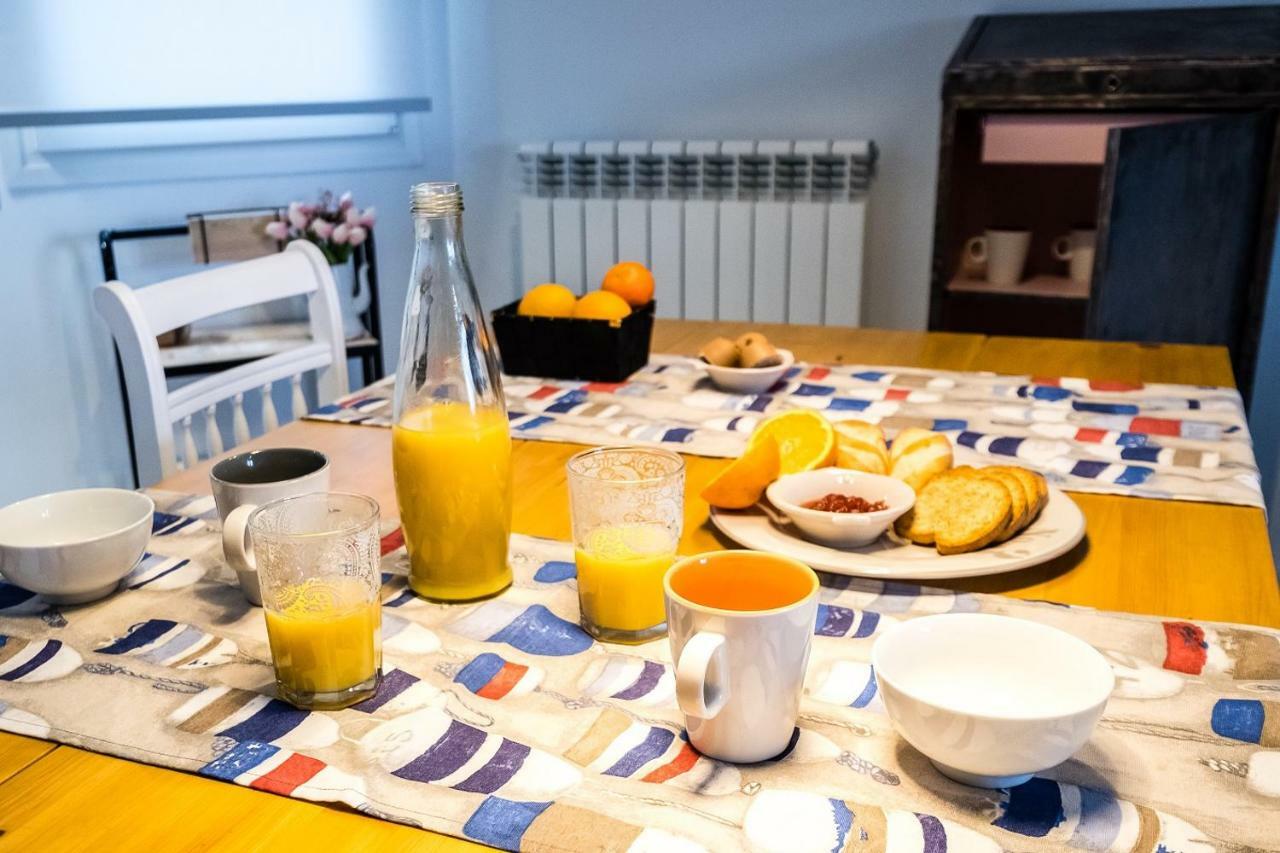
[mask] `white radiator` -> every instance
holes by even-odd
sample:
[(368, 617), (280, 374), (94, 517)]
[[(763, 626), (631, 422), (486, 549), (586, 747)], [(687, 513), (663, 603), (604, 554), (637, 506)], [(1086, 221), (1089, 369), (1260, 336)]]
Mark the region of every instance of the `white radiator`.
[(859, 325), (863, 268), (866, 201), (877, 153), (874, 141), (628, 141), (531, 143), (519, 148), (524, 177), (520, 211), (523, 285), (555, 280), (580, 293), (597, 288), (606, 270), (621, 259), (644, 262), (655, 274), (658, 316), (839, 325)]

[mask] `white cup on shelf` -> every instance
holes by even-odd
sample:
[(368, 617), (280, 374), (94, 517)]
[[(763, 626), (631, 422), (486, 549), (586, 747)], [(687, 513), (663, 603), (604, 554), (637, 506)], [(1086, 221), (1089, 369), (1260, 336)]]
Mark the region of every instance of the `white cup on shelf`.
[(1078, 285), (1088, 286), (1091, 280), (1095, 257), (1096, 229), (1074, 229), (1068, 234), (1056, 238), (1051, 245), (1052, 254), (1057, 260), (1069, 262), (1069, 278)]
[(986, 280), (994, 285), (1005, 286), (1016, 285), (1021, 281), (1031, 241), (1031, 232), (1027, 230), (999, 229), (987, 229), (982, 236), (973, 237), (966, 242), (964, 252), (972, 262), (986, 265)]

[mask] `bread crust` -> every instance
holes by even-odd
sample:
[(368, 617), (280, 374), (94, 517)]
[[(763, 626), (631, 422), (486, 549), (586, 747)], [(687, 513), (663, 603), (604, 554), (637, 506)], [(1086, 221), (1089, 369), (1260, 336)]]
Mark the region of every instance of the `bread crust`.
[[(996, 542), (1003, 542), (1020, 532), (1030, 522), (1031, 516), (1030, 511), (1034, 504), (1028, 502), (1028, 496), (1020, 479), (1001, 466), (980, 469), (979, 475), (1002, 483), (1009, 493), (1011, 500), (1011, 517), (1008, 526), (997, 538)], [(1030, 500), (1036, 499), (1033, 492)]]

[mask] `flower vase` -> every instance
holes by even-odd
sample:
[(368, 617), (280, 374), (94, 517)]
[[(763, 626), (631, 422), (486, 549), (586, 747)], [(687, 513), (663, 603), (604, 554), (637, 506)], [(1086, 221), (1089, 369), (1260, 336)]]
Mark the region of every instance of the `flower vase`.
[(368, 265), (357, 266), (349, 261), (332, 265), (342, 319), (344, 338), (348, 340), (368, 335), (361, 315), (368, 310), (371, 300), (371, 293), (368, 281)]

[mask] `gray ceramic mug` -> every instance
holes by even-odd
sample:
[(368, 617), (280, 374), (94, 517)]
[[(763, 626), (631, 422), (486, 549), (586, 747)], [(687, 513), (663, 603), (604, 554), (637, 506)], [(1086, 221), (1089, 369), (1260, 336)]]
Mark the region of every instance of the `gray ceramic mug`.
[(229, 541), (245, 542), (247, 517), (258, 506), (277, 499), (329, 490), (329, 462), (326, 456), (318, 451), (304, 448), (271, 448), (236, 454), (220, 461), (213, 466), (210, 473), (211, 487), (223, 529), (224, 555), (236, 572), (244, 595), (254, 605), (262, 604), (256, 571), (242, 561), (232, 561), (236, 550), (228, 545)]

